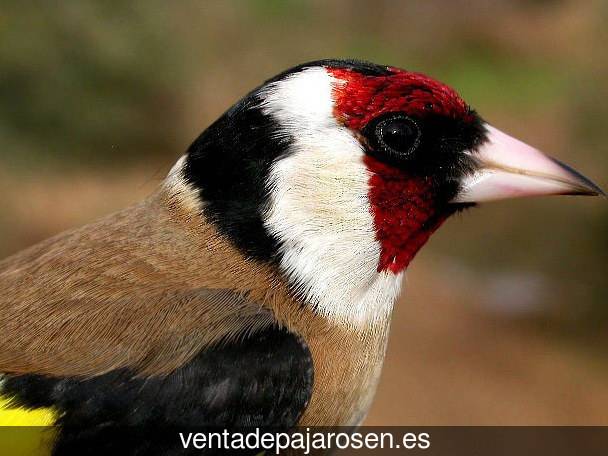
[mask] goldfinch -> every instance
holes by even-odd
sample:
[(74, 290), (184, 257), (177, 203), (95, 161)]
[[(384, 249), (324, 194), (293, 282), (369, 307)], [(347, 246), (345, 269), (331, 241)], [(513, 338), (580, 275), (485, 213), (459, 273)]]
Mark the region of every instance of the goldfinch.
[[(265, 426), (286, 429), (296, 426), (355, 426), (362, 422), (372, 402), (383, 363), (393, 305), (400, 292), (404, 271), (429, 237), (450, 215), (476, 203), (508, 197), (556, 194), (599, 195), (602, 190), (570, 168), (489, 125), (453, 89), (425, 75), (388, 66), (350, 60), (323, 60), (300, 65), (277, 75), (246, 95), (210, 126), (188, 148), (153, 195), (138, 204), (83, 227), (57, 235), (0, 262), (0, 366), (3, 415), (30, 413), (43, 424), (54, 424), (49, 451), (55, 454), (159, 454), (166, 436), (153, 432), (158, 428)], [(117, 443), (113, 432), (130, 426), (141, 436)]]

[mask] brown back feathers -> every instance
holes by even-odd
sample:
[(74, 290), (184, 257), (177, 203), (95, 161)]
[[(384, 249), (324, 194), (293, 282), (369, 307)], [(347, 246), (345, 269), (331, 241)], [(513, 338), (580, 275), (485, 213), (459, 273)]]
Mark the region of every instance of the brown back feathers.
[(0, 372), (64, 375), (95, 375), (120, 367), (128, 367), (143, 373), (167, 373), (184, 363), (206, 346), (244, 336), (248, 332), (272, 323), (272, 315), (259, 301), (275, 290), (282, 294), (280, 283), (266, 269), (243, 258), (198, 215), (183, 210), (161, 190), (148, 200), (92, 224), (52, 238), (0, 262), (0, 327), (4, 336), (0, 348)]

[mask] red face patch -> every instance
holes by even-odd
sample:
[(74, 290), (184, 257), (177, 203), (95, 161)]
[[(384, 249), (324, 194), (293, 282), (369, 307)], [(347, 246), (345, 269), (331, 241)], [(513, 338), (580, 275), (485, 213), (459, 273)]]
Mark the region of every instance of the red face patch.
[(390, 112), (400, 112), (410, 115), (422, 116), (432, 113), (447, 116), (465, 118), (469, 116), (468, 106), (453, 89), (423, 74), (391, 68), (392, 74), (385, 76), (368, 76), (348, 69), (328, 69), (328, 72), (343, 83), (336, 86), (334, 90), (335, 104), (334, 116), (351, 129), (360, 130), (371, 120), (382, 114)]
[[(407, 267), (418, 251), (451, 213), (439, 199), (431, 176), (423, 177), (411, 175), (401, 169), (384, 163), (370, 156), (365, 156), (365, 163), (370, 172), (369, 189), (369, 200), (374, 219), (376, 237), (382, 247), (377, 270), (398, 273)], [(347, 69), (327, 69), (333, 76), (344, 82), (336, 85), (334, 92), (335, 102), (334, 115), (342, 124), (359, 133), (371, 120), (385, 113), (398, 112), (421, 118), (432, 114), (456, 118), (467, 118), (471, 115), (466, 104), (453, 89), (422, 74), (391, 68), (392, 74), (384, 76), (369, 76)]]
[(369, 199), (373, 215), (376, 232), (376, 237), (382, 247), (378, 265), (378, 272), (388, 270), (394, 273), (398, 273), (407, 267), (418, 251), (428, 240), (431, 235), (447, 218), (451, 212), (442, 207), (438, 203), (431, 179), (409, 175), (400, 169), (385, 164), (369, 156), (365, 156), (365, 162), (371, 173), (369, 184)]

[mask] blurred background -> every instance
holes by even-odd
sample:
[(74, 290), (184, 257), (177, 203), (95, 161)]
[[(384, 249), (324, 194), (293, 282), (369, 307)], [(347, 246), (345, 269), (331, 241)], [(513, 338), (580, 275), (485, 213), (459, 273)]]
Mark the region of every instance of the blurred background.
[[(608, 182), (608, 27), (608, 2), (564, 0), (340, 1), (244, 1), (24, 2), (4, 0), (0, 17), (0, 257), (7, 256), (37, 241), (135, 202), (150, 192), (163, 178), (172, 164), (203, 129), (246, 92), (274, 74), (297, 63), (325, 57), (355, 57), (427, 73), (453, 86), (491, 123), (573, 165), (606, 189)], [(376, 401), (366, 423), (395, 425), (608, 424), (608, 203), (605, 199), (557, 197), (494, 203), (452, 218), (431, 240), (410, 266), (404, 296), (397, 306), (386, 365)]]

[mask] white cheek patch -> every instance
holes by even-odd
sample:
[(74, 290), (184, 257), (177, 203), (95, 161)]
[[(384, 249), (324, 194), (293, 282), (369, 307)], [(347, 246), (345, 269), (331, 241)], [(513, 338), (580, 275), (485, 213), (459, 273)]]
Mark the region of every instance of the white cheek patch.
[(364, 150), (349, 130), (337, 123), (333, 115), (332, 84), (340, 83), (321, 68), (310, 68), (269, 86), (262, 108), (279, 122), (283, 133), (293, 139), (292, 152), (275, 163), (271, 169), (269, 180), (270, 201), (265, 220), (265, 226), (281, 243), (281, 267), (303, 300), (312, 304), (319, 313), (337, 323), (352, 326), (362, 326), (387, 319), (400, 289), (402, 275), (377, 271), (381, 245), (376, 241), (373, 218), (369, 207), (368, 192), (369, 172), (363, 162)]

